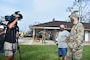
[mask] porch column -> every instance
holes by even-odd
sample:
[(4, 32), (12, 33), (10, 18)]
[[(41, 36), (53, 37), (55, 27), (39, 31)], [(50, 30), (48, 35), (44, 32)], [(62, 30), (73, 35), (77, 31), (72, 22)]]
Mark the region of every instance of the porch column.
[(33, 40), (35, 40), (35, 29), (33, 29)]

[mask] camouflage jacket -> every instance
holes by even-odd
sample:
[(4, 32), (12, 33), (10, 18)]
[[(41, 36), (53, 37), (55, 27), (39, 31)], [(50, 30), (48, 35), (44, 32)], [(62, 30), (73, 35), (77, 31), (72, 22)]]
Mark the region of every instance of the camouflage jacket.
[(80, 49), (82, 48), (82, 44), (84, 36), (84, 25), (83, 27), (82, 23), (77, 23), (79, 24), (74, 25), (71, 30), (70, 34), (69, 47), (72, 48), (77, 49), (75, 50)]

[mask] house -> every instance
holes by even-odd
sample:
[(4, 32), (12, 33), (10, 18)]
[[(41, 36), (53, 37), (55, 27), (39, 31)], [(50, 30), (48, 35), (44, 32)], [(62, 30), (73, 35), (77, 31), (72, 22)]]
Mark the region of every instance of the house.
[[(40, 31), (45, 29), (46, 30), (48, 31), (46, 32), (51, 32), (52, 36), (52, 39), (55, 40), (56, 38), (57, 33), (59, 30), (59, 25), (61, 24), (65, 24), (65, 29), (69, 31), (70, 31), (73, 25), (71, 22), (61, 21), (51, 21), (49, 22), (43, 23), (31, 26), (30, 27), (33, 31), (33, 40), (35, 37), (36, 33)], [(83, 23), (85, 29), (84, 40), (85, 42), (90, 43), (90, 26), (89, 28), (90, 24), (88, 23)]]

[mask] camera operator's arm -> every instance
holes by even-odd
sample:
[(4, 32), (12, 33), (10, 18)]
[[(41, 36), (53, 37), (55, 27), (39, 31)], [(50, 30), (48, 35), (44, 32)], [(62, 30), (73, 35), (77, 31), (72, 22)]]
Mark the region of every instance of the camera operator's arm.
[(12, 28), (16, 23), (18, 20), (18, 18), (17, 18), (7, 26), (9, 27), (7, 28)]

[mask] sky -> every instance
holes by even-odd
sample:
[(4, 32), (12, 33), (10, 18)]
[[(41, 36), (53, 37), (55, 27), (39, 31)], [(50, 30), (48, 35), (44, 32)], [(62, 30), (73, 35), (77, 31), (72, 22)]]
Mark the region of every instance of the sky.
[(29, 26), (35, 24), (48, 22), (52, 21), (53, 18), (55, 18), (55, 20), (60, 21), (66, 21), (68, 19), (68, 15), (71, 15), (69, 14), (71, 13), (66, 11), (67, 7), (73, 6), (72, 5), (74, 0), (0, 0), (0, 16), (4, 16), (13, 14), (15, 11), (21, 11), (19, 12), (23, 15), (23, 19), (20, 21), (18, 23), (20, 30), (25, 31), (25, 32), (29, 31)]

